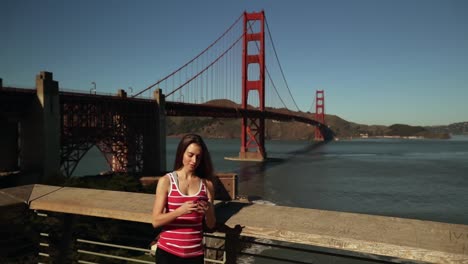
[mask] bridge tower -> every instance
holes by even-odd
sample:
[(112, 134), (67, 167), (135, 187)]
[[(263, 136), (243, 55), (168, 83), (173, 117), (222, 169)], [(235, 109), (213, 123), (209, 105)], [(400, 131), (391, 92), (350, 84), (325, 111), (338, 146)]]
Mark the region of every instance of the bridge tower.
[[(316, 99), (315, 106), (316, 104), (315, 116), (315, 120), (323, 124), (325, 124), (325, 117), (324, 96), (324, 91), (322, 90), (317, 90), (316, 93)], [(322, 141), (325, 139), (324, 138), (319, 126), (315, 126), (315, 141)]]
[[(259, 104), (259, 110), (264, 112), (265, 108), (265, 46), (264, 23), (265, 17), (263, 11), (255, 13), (248, 13), (244, 12), (244, 27), (242, 65), (242, 109), (247, 109), (249, 92), (254, 91), (258, 92)], [(263, 117), (243, 117), (241, 127), (241, 147), (239, 155), (239, 160), (263, 160), (266, 158), (265, 143), (265, 121)], [(249, 21), (260, 21), (260, 32), (248, 32)], [(259, 76), (249, 76), (249, 65), (254, 65), (257, 64), (259, 69)], [(249, 51), (249, 43), (257, 44), (250, 47), (254, 50)]]

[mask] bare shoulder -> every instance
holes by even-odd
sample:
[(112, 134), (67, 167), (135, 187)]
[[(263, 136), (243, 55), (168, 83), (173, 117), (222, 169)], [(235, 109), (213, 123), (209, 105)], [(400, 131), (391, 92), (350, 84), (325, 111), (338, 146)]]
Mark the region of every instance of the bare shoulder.
[(165, 183), (169, 183), (170, 182), (170, 178), (169, 174), (167, 174), (165, 175), (161, 177), (160, 176), (159, 182)]
[(214, 186), (213, 185), (213, 181), (210, 179), (204, 178), (202, 179), (205, 184), (208, 185)]
[(213, 182), (209, 179), (203, 179), (203, 181), (206, 187), (208, 193), (208, 197), (211, 202), (215, 201), (214, 200), (215, 195), (215, 191)]
[(169, 174), (166, 174), (166, 175), (160, 178), (159, 179), (157, 185), (156, 192), (161, 191), (167, 191), (169, 189), (170, 185), (170, 178)]
[(210, 191), (214, 191), (214, 185), (212, 180), (208, 179), (204, 178), (206, 179), (203, 179), (203, 181), (206, 186)]

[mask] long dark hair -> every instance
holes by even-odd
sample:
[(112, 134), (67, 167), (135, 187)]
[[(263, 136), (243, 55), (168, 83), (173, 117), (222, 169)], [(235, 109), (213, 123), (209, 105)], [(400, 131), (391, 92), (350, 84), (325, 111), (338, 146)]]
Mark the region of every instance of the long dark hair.
[(198, 166), (195, 171), (195, 173), (198, 177), (211, 179), (213, 175), (213, 167), (211, 157), (209, 152), (203, 140), (200, 135), (194, 134), (186, 134), (180, 141), (177, 148), (174, 165), (174, 170), (177, 170), (183, 167), (183, 156), (187, 148), (190, 144), (194, 143), (200, 146), (202, 150), (202, 156)]

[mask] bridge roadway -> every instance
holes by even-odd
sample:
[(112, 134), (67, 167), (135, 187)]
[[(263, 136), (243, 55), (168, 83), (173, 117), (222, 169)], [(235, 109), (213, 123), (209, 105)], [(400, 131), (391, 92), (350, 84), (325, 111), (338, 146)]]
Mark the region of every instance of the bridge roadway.
[[(262, 111), (254, 109), (245, 109), (212, 105), (208, 103), (204, 104), (196, 104), (176, 102), (169, 101), (165, 103), (166, 116), (189, 116), (208, 117), (231, 118), (241, 118), (245, 116), (255, 118), (260, 118), (271, 119), (281, 121), (293, 121), (305, 123), (319, 127), (322, 131), (328, 141), (333, 138), (333, 132), (325, 125), (313, 119), (304, 116), (287, 114), (270, 108), (266, 111)], [(4, 87), (1, 91), (2, 95), (0, 99), (1, 111), (6, 115), (12, 117), (23, 114), (28, 110), (28, 106), (33, 102), (36, 93), (36, 89), (21, 89)], [(113, 95), (90, 94), (78, 92), (60, 91), (58, 96), (63, 97), (74, 98), (74, 102), (91, 103), (100, 103), (99, 99), (107, 101), (111, 101), (122, 104), (136, 102), (154, 105), (154, 99), (131, 98), (127, 98), (123, 101), (121, 96)]]
[[(241, 226), (240, 235), (249, 237), (296, 243), (305, 245), (323, 247), (341, 252), (355, 252), (372, 259), (382, 259), (398, 262), (406, 260), (431, 263), (468, 263), (468, 226), (464, 225), (360, 214), (246, 203), (235, 201), (222, 202), (216, 201), (216, 212), (219, 226), (234, 230), (237, 225)], [(0, 190), (0, 208), (17, 205), (34, 210), (75, 214), (140, 222), (150, 224), (154, 195), (148, 194), (40, 185), (36, 184), (5, 189)]]
[(313, 119), (304, 116), (287, 114), (271, 108), (264, 111), (253, 109), (247, 109), (210, 105), (209, 103), (205, 104), (192, 104), (176, 102), (166, 102), (166, 114), (169, 116), (202, 116), (209, 117), (232, 118), (241, 118), (245, 116), (252, 118), (262, 118), (280, 121), (286, 121), (290, 122), (292, 121), (304, 123), (319, 127), (319, 128), (324, 136), (325, 140), (329, 140), (333, 139), (334, 135), (333, 131), (327, 126)]
[[(282, 113), (273, 110), (267, 110), (263, 112), (255, 109), (245, 109), (229, 107), (217, 106), (209, 104), (196, 104), (167, 101), (165, 106), (167, 116), (195, 116), (212, 117), (235, 118), (240, 118), (246, 116), (257, 118), (262, 117), (268, 119), (272, 119), (280, 121), (295, 121), (310, 124), (314, 126), (320, 126), (323, 125), (313, 119), (301, 116)], [(21, 113), (27, 111), (27, 106), (32, 103), (36, 95), (36, 90), (19, 88), (4, 87), (0, 90), (3, 96), (0, 99), (3, 113), (11, 114), (16, 113)], [(71, 97), (80, 98), (83, 103), (90, 102), (96, 102), (96, 99), (115, 100), (122, 102), (122, 97), (115, 95), (89, 94), (79, 92), (61, 91), (59, 93), (60, 97)], [(130, 98), (125, 98), (130, 102), (145, 102), (149, 104), (154, 104), (154, 99)]]

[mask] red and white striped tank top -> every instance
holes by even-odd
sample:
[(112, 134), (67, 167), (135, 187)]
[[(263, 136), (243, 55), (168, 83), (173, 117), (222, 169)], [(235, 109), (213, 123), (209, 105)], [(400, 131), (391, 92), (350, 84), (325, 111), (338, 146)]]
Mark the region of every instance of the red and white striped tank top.
[[(204, 214), (196, 212), (191, 212), (193, 213), (182, 215), (169, 224), (163, 227), (157, 245), (161, 249), (175, 255), (183, 258), (200, 256), (204, 254), (203, 239), (203, 227), (202, 223), (204, 216)], [(180, 192), (173, 173), (169, 173), (171, 186), (166, 205), (166, 212), (174, 211), (186, 201), (195, 201), (201, 198), (207, 199), (207, 190), (203, 180), (200, 181), (199, 191), (194, 195), (185, 195)]]

